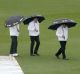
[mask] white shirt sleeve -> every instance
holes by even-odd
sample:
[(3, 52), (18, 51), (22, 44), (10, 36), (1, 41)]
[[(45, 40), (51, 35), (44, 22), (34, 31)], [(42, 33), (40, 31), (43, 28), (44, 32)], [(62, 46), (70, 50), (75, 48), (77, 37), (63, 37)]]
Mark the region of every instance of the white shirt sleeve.
[(34, 23), (34, 21), (33, 21), (29, 23), (28, 27), (29, 35), (32, 36), (38, 36), (40, 32), (39, 29), (39, 23), (37, 22), (38, 23)]
[(59, 27), (58, 29), (57, 27), (56, 36), (61, 37), (62, 37), (63, 33), (62, 31), (62, 27)]
[(16, 25), (12, 27), (9, 28), (10, 34), (10, 36), (19, 36), (19, 30), (18, 32), (19, 28), (19, 24), (17, 25)]
[(30, 31), (34, 31), (35, 30), (34, 23), (32, 22), (30, 22), (28, 26), (28, 30)]
[(20, 24), (16, 25), (17, 30), (19, 33), (20, 30), (19, 25)]
[[(59, 41), (66, 41), (68, 39), (68, 27), (66, 27), (64, 28), (61, 26), (59, 28), (57, 28), (56, 35), (58, 38)], [(65, 36), (63, 37), (63, 36)], [(66, 37), (64, 38), (64, 37)]]

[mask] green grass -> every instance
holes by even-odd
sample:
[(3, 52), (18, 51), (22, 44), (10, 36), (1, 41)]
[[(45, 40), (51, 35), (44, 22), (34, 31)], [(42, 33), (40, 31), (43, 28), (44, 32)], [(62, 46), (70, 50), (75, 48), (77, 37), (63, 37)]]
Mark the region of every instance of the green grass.
[[(29, 56), (29, 52), (30, 42), (27, 29), (27, 26), (22, 24), (21, 25), (20, 35), (18, 39), (19, 43), (18, 45), (18, 49), (19, 57), (16, 58), (18, 61), (20, 65), (24, 72), (24, 74), (80, 74), (80, 41), (80, 33), (79, 35), (80, 29), (79, 25), (80, 23), (80, 0), (0, 0), (0, 55), (8, 55), (10, 50), (10, 38), (9, 34), (8, 29), (4, 27), (5, 20), (9, 17), (13, 15), (21, 15), (28, 16), (37, 14), (41, 14), (45, 16), (46, 18), (46, 20), (42, 23), (40, 25), (40, 33), (41, 31), (40, 37), (41, 43), (39, 52), (41, 56), (39, 57), (31, 57)], [(59, 44), (55, 35), (55, 31), (51, 31), (47, 29), (49, 25), (51, 25), (54, 19), (59, 18), (70, 18), (78, 22), (77, 26), (69, 30), (69, 37), (67, 47), (66, 49), (67, 57), (71, 58), (70, 59), (69, 61), (65, 61), (60, 59), (61, 60), (56, 59), (56, 57), (54, 55), (58, 48), (59, 48)]]

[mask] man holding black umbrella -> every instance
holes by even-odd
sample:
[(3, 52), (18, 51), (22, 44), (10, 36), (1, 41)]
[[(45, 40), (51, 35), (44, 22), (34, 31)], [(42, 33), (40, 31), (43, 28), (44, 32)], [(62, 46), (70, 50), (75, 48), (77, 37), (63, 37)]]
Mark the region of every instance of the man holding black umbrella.
[[(32, 56), (36, 55), (39, 56), (38, 51), (40, 45), (39, 34), (40, 34), (39, 27), (39, 23), (36, 17), (35, 19), (34, 17), (33, 21), (30, 22), (28, 26), (28, 29), (31, 42), (30, 51), (30, 55)], [(36, 46), (34, 50), (34, 45), (36, 41)]]
[(59, 58), (59, 56), (62, 52), (63, 59), (66, 59), (65, 48), (66, 50), (66, 45), (68, 37), (68, 27), (64, 24), (62, 25), (61, 26), (57, 28), (56, 35), (58, 38), (59, 43), (60, 41), (60, 46), (61, 46), (57, 53), (56, 52), (56, 57)]
[[(24, 24), (28, 24), (28, 29), (31, 42), (30, 49), (30, 55), (33, 56), (37, 56), (35, 55), (39, 56), (38, 51), (40, 45), (39, 34), (40, 36), (39, 23), (40, 23), (44, 20), (46, 19), (44, 17), (40, 15), (35, 15), (37, 16), (33, 16), (26, 18), (23, 22)], [(36, 46), (34, 48), (35, 43), (36, 41)]]
[(61, 53), (64, 60), (69, 60), (67, 59), (66, 59), (65, 48), (66, 50), (66, 45), (68, 37), (68, 28), (74, 27), (77, 23), (74, 21), (70, 19), (64, 18), (60, 19), (56, 19), (53, 23), (53, 25), (49, 26), (48, 29), (54, 30), (58, 30), (56, 31), (56, 35), (60, 44), (61, 47), (60, 48), (55, 55), (59, 60), (59, 56)]

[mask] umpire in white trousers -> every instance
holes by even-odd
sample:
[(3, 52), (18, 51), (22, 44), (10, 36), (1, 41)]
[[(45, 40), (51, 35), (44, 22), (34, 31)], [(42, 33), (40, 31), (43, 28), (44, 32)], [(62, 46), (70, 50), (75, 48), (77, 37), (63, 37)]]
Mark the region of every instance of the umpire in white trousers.
[(61, 26), (57, 28), (56, 35), (60, 44), (61, 47), (60, 48), (55, 55), (58, 59), (59, 57), (59, 55), (62, 54), (62, 58), (66, 60), (66, 54), (65, 53), (66, 45), (68, 37), (68, 27), (64, 24), (62, 25)]
[(18, 56), (17, 49), (18, 43), (17, 38), (19, 35), (19, 24), (16, 25), (12, 27), (9, 27), (9, 29), (11, 40), (11, 46), (10, 51), (10, 55), (14, 56)]
[[(30, 36), (31, 44), (30, 44), (30, 54), (31, 56), (34, 56), (36, 55), (39, 56), (38, 50), (40, 45), (39, 34), (40, 34), (40, 31), (39, 31), (39, 22), (38, 21), (37, 18), (34, 18), (33, 21), (30, 22), (28, 26), (29, 36)], [(35, 46), (35, 42), (36, 42), (36, 46)], [(35, 46), (35, 47), (34, 47)]]

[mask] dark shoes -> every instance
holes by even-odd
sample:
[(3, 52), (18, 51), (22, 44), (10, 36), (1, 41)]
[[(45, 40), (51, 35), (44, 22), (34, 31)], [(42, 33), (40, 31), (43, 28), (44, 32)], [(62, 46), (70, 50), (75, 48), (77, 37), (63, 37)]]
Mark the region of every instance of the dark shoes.
[[(60, 59), (58, 55), (55, 54), (55, 56), (58, 58), (56, 59)], [(63, 60), (70, 60), (67, 58), (63, 58)]]
[(63, 58), (63, 60), (70, 60), (67, 58)]
[(40, 56), (38, 53), (34, 53), (34, 55), (39, 56)]
[(30, 54), (30, 56), (41, 56), (37, 53), (33, 53), (35, 54)]
[(30, 56), (36, 56), (34, 54), (30, 54)]
[(58, 58), (56, 59), (60, 59), (59, 56), (55, 54), (55, 56)]

